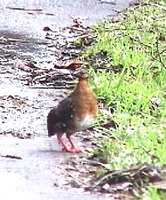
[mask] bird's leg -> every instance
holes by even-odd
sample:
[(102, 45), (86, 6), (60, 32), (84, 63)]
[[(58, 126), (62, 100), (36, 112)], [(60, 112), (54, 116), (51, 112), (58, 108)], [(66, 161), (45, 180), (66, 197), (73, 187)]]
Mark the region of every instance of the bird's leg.
[(70, 150), (63, 141), (62, 138), (62, 134), (57, 134), (57, 138), (59, 143), (61, 144), (65, 151), (69, 152)]
[(71, 145), (71, 150), (70, 148), (68, 152), (74, 153), (78, 153), (82, 151), (81, 150), (75, 146), (71, 138), (71, 135), (70, 134), (66, 134), (66, 136), (68, 139)]

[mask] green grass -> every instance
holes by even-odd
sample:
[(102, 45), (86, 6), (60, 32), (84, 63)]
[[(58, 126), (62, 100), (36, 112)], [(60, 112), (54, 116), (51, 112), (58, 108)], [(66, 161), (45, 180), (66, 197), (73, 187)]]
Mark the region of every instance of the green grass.
[(166, 194), (165, 194), (162, 192), (158, 192), (158, 188), (155, 186), (151, 186), (147, 188), (149, 189), (143, 194), (141, 198), (144, 200), (144, 199), (151, 200), (165, 200), (166, 198)]
[[(101, 141), (101, 146), (92, 153), (101, 161), (106, 162), (111, 170), (125, 169), (142, 163), (146, 163), (161, 167), (165, 166), (166, 160), (166, 1), (149, 1), (150, 4), (131, 8), (124, 14), (124, 18), (118, 22), (108, 22), (102, 23), (93, 29), (97, 38), (94, 44), (83, 52), (84, 59), (91, 60), (93, 65), (89, 72), (93, 78), (91, 84), (98, 98), (99, 102), (105, 106), (114, 108), (115, 112), (112, 117), (120, 126), (118, 130), (110, 131), (106, 131), (117, 138), (105, 141)], [(154, 189), (149, 191), (148, 195), (154, 196)]]

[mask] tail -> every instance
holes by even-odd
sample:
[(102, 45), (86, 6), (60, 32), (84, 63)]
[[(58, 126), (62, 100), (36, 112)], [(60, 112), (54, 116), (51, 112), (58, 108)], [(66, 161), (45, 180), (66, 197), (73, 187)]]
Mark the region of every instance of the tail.
[(53, 132), (53, 124), (51, 120), (50, 114), (48, 114), (47, 119), (47, 127), (48, 133), (48, 137), (52, 137), (50, 136), (54, 135)]

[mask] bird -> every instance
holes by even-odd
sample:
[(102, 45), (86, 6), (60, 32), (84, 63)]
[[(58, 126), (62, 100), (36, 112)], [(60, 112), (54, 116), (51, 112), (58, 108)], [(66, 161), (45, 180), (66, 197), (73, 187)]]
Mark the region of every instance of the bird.
[[(57, 135), (57, 139), (58, 141), (66, 152), (74, 153), (78, 153), (81, 152), (80, 148), (76, 147), (71, 137), (74, 133), (88, 129), (94, 126), (94, 123), (96, 119), (98, 112), (98, 103), (96, 98), (90, 87), (88, 79), (88, 75), (86, 71), (82, 69), (81, 70), (77, 70), (74, 74), (74, 76), (78, 78), (78, 83), (77, 83), (75, 88), (72, 93), (60, 102), (57, 106), (52, 108), (48, 114), (47, 118), (47, 122), (48, 136), (50, 137), (54, 135)], [(66, 145), (62, 138), (63, 134), (66, 134), (66, 136), (71, 146), (70, 148)]]

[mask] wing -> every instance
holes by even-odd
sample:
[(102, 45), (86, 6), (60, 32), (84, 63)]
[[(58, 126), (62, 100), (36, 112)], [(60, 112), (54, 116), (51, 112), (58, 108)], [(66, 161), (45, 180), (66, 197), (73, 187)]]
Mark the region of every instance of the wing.
[(49, 113), (47, 119), (47, 121), (48, 135), (51, 136), (57, 133), (62, 133), (66, 132), (67, 124), (68, 120), (69, 122), (73, 115), (73, 102), (71, 98), (69, 97), (60, 102), (57, 107), (54, 107)]

